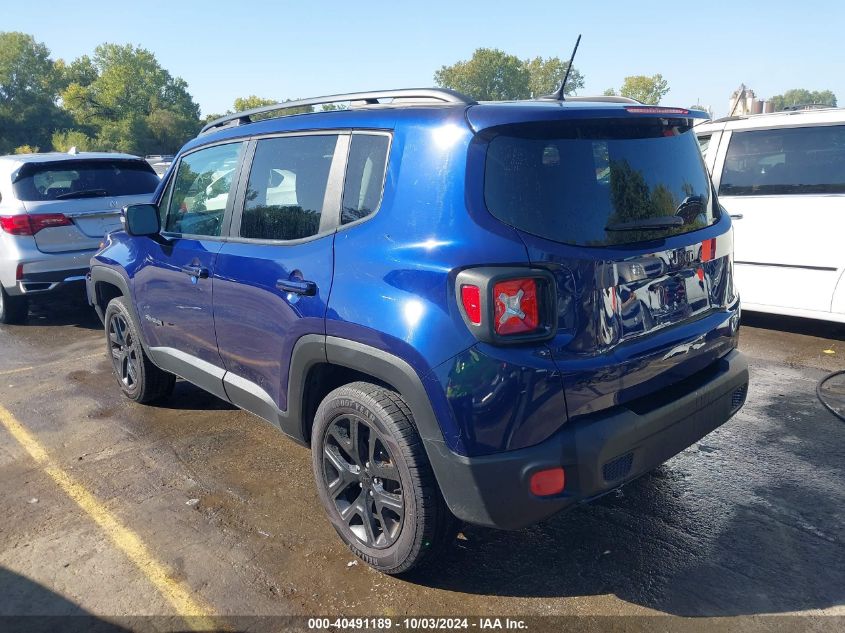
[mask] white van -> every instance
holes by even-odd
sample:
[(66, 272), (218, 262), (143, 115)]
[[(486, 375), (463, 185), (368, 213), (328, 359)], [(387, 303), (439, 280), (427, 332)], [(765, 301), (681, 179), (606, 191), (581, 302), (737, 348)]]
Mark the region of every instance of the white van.
[(845, 323), (845, 134), (845, 109), (828, 108), (726, 118), (701, 124), (695, 130), (721, 204), (733, 219), (735, 246), (735, 277), (744, 309), (840, 322)]

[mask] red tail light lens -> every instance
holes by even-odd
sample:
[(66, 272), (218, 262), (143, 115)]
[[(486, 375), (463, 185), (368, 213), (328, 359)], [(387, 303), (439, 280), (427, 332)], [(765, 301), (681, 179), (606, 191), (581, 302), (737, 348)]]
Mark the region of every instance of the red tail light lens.
[(475, 325), (480, 325), (482, 320), (480, 291), (479, 287), (472, 285), (463, 285), (461, 288), (461, 296), (462, 304), (468, 319)]
[(561, 467), (556, 467), (535, 472), (530, 479), (530, 489), (532, 493), (537, 496), (549, 496), (561, 493), (565, 487), (565, 470)]
[(7, 233), (14, 235), (32, 235), (32, 229), (27, 215), (18, 215), (14, 216), (0, 216), (0, 228)]
[(508, 280), (496, 283), (493, 289), (494, 311), (494, 329), (497, 335), (510, 335), (530, 333), (538, 329), (540, 324), (537, 291), (537, 280), (532, 278)]
[(43, 229), (61, 226), (67, 226), (72, 225), (71, 220), (63, 214), (37, 214), (6, 216), (0, 216), (0, 228), (7, 233), (14, 235), (34, 235)]

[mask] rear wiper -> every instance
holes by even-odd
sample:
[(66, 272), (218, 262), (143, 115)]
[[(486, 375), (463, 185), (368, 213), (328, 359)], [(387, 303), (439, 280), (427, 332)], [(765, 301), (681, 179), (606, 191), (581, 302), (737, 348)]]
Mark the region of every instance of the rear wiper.
[(605, 227), (605, 231), (628, 231), (658, 229), (668, 229), (684, 225), (684, 219), (678, 216), (662, 216), (658, 217), (651, 217), (629, 222), (610, 224)]
[(90, 189), (86, 190), (82, 190), (64, 193), (55, 197), (56, 200), (92, 197), (100, 197), (107, 196), (108, 192), (103, 189)]

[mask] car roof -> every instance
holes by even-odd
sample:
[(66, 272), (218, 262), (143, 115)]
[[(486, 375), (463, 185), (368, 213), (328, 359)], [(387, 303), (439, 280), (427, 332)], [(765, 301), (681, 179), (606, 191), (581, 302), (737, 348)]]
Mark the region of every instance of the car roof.
[(721, 130), (765, 129), (779, 127), (798, 127), (812, 125), (827, 125), (841, 123), (845, 123), (845, 108), (826, 108), (822, 109), (781, 111), (781, 112), (726, 117), (697, 125), (694, 130), (699, 134)]
[[(633, 100), (617, 97), (570, 97), (563, 102), (550, 99), (454, 103), (413, 102), (368, 104), (341, 110), (320, 111), (279, 116), (247, 123), (229, 125), (209, 130), (186, 144), (183, 151), (224, 140), (267, 134), (311, 130), (373, 129), (390, 130), (400, 125), (439, 125), (450, 123), (471, 127), (475, 133), (488, 126), (562, 118), (580, 118), (635, 117), (667, 111), (665, 106), (646, 106)], [(685, 113), (675, 115), (687, 118), (706, 118), (706, 113), (684, 108), (667, 108)], [(633, 113), (637, 108), (642, 109), (642, 114)]]

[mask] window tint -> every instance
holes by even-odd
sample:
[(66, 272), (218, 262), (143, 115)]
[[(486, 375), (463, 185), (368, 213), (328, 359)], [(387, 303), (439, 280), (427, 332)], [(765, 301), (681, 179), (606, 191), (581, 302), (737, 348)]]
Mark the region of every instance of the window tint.
[(248, 238), (279, 240), (294, 240), (313, 236), (319, 232), (330, 169), (338, 137), (334, 135), (310, 135), (267, 139), (258, 141), (247, 188), (239, 235)]
[(110, 197), (151, 193), (155, 190), (159, 182), (158, 177), (146, 161), (136, 160), (99, 160), (80, 160), (46, 163), (28, 163), (21, 167), (14, 185), (17, 198), (24, 201), (42, 201), (81, 198)]
[(347, 224), (367, 216), (376, 210), (382, 197), (389, 140), (387, 135), (353, 134), (347, 166), (341, 218), (342, 224)]
[(733, 132), (728, 149), (719, 189), (720, 195), (774, 195), (816, 193), (845, 193), (845, 126), (820, 126), (801, 128), (790, 128)]
[[(709, 182), (695, 137), (685, 120), (655, 119), (647, 121), (613, 120), (527, 124), (503, 127), (492, 131), (487, 150), (484, 187), (487, 208), (495, 217), (512, 226), (555, 241), (588, 246), (601, 246), (653, 240), (700, 229), (713, 223), (719, 217), (714, 213)], [(658, 229), (647, 226), (655, 221), (664, 225)]]
[[(243, 142), (215, 146), (188, 154), (182, 157), (172, 187), (165, 225), (165, 231), (192, 235), (219, 236), (230, 191), (234, 180)], [(166, 195), (162, 202), (167, 202)]]

